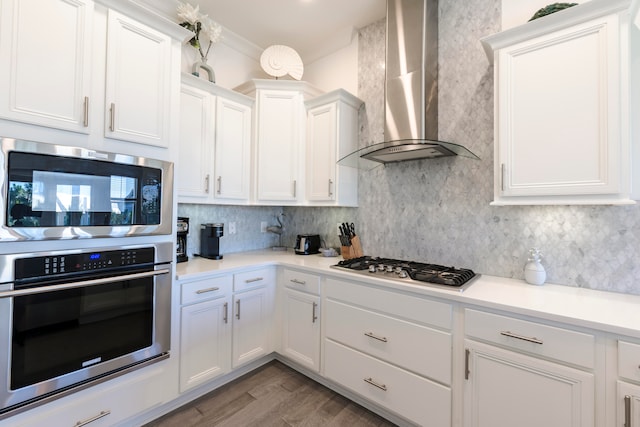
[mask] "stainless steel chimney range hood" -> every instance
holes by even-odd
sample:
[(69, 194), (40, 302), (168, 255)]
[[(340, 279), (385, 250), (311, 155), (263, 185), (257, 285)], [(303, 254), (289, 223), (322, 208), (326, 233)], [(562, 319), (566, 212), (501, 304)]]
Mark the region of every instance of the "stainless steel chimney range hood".
[(385, 141), (362, 148), (339, 160), (338, 164), (366, 169), (388, 163), (428, 158), (434, 158), (457, 155), (476, 159), (480, 158), (463, 146), (438, 140), (438, 0), (387, 0), (385, 103)]

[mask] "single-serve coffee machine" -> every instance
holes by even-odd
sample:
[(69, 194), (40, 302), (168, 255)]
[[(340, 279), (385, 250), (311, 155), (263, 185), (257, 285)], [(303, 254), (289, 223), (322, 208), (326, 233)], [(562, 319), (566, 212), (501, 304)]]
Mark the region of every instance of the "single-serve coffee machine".
[(219, 239), (223, 236), (224, 224), (222, 223), (209, 223), (207, 224), (202, 224), (200, 232), (200, 256), (204, 258), (220, 260), (224, 257), (220, 254)]
[(178, 217), (177, 224), (177, 232), (176, 255), (176, 260), (178, 263), (188, 261), (187, 250), (187, 237), (189, 229), (189, 218), (185, 217)]

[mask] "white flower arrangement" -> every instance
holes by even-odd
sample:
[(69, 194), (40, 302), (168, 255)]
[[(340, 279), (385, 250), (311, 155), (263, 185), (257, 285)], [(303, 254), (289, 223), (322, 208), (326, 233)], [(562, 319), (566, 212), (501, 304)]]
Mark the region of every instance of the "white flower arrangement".
[[(220, 40), (222, 31), (222, 27), (206, 15), (199, 13), (199, 5), (193, 6), (187, 3), (179, 2), (177, 9), (178, 18), (182, 21), (179, 25), (195, 33), (194, 37), (189, 40), (189, 44), (198, 50), (203, 62), (206, 62), (208, 54), (212, 46)], [(201, 41), (201, 36), (209, 42), (205, 52), (203, 52)]]

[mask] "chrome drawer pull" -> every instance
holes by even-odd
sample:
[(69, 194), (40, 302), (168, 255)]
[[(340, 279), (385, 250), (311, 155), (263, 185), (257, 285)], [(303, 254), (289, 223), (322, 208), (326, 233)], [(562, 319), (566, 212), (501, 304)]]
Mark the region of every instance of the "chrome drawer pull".
[(332, 189), (333, 182), (330, 178), (328, 181), (328, 195), (330, 198), (333, 194)]
[(222, 177), (220, 176), (218, 176), (217, 181), (218, 185), (217, 194), (221, 194), (221, 181)]
[(371, 378), (364, 378), (363, 380), (367, 383), (372, 385), (384, 391), (387, 391), (387, 388), (385, 384), (380, 384), (376, 382), (370, 377)]
[(295, 284), (304, 285), (306, 284), (306, 281), (295, 279), (291, 279), (290, 281)]
[(75, 427), (82, 427), (100, 419), (108, 415), (110, 415), (111, 411), (109, 410), (104, 410), (106, 411), (102, 411), (97, 415), (82, 421), (78, 421), (74, 426)]
[(224, 315), (223, 319), (225, 324), (229, 323), (228, 322), (228, 304), (226, 301), (223, 306), (224, 310)]
[(196, 291), (196, 294), (200, 294), (217, 291), (219, 290), (219, 287), (212, 287), (210, 288), (200, 289)]
[(110, 119), (109, 130), (112, 132), (116, 131), (115, 130), (115, 103), (111, 103), (110, 108)]
[(85, 96), (84, 98), (83, 113), (83, 126), (88, 128), (89, 124), (89, 97)]
[(313, 302), (312, 307), (312, 323), (316, 323), (315, 322), (318, 318), (316, 314), (316, 310), (318, 305), (316, 302)]
[(624, 411), (625, 415), (624, 427), (632, 427), (631, 422), (631, 396), (627, 394), (624, 398)]
[(239, 321), (240, 317), (240, 302), (239, 298), (236, 302), (236, 317)]
[(521, 340), (533, 343), (542, 345), (543, 341), (535, 337), (529, 337), (516, 334), (513, 333), (509, 331), (503, 331), (499, 333), (504, 336)]
[(249, 279), (245, 280), (245, 283), (251, 283), (261, 281), (265, 279), (262, 277), (255, 277), (257, 278)]
[(381, 337), (377, 336), (372, 332), (365, 332), (364, 335), (366, 336), (382, 342), (388, 342), (388, 339), (385, 337)]
[(208, 173), (205, 177), (205, 193), (209, 193), (210, 181), (210, 176)]

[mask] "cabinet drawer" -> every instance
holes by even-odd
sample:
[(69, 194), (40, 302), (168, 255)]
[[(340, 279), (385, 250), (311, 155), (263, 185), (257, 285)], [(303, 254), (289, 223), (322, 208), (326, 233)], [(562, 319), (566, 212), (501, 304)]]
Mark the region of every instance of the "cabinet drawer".
[(618, 341), (618, 376), (634, 381), (640, 381), (640, 345), (622, 341)]
[(593, 335), (499, 315), (479, 311), (471, 309), (465, 309), (465, 332), (468, 337), (475, 338), (542, 356), (589, 368), (593, 368), (595, 364), (595, 339)]
[(284, 285), (290, 288), (318, 295), (320, 294), (320, 277), (316, 275), (311, 274), (289, 269), (284, 269), (283, 274), (283, 281)]
[(423, 326), (363, 309), (332, 300), (327, 300), (325, 307), (325, 332), (327, 337), (393, 364), (411, 371), (431, 378), (445, 384), (450, 384), (451, 378), (452, 338), (450, 333), (436, 330)]
[(184, 283), (181, 286), (181, 301), (183, 305), (190, 304), (196, 302), (222, 297), (230, 292), (232, 283), (232, 276), (220, 276), (217, 277), (205, 279)]
[(263, 268), (250, 271), (234, 274), (233, 284), (234, 292), (243, 291), (263, 286), (273, 282), (274, 276), (274, 272), (272, 268)]
[(420, 425), (434, 427), (451, 427), (451, 391), (448, 387), (435, 383), (332, 341), (325, 340), (325, 375), (330, 379), (359, 394), (372, 402)]
[(435, 326), (445, 329), (450, 329), (452, 322), (452, 308), (450, 304), (373, 287), (360, 285), (344, 281), (328, 278), (324, 287), (327, 298), (338, 300), (369, 309), (393, 315), (405, 319)]

